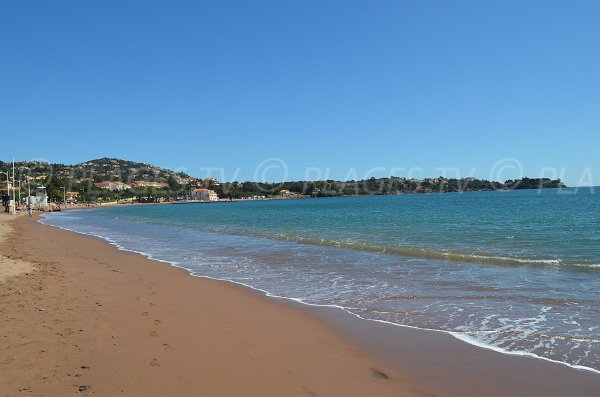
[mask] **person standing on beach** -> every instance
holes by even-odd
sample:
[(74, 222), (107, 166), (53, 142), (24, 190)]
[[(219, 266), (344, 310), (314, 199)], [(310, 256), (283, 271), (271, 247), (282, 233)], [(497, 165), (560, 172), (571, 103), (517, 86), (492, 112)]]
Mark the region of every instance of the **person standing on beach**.
[(3, 205), (5, 208), (5, 212), (9, 212), (10, 197), (8, 194), (4, 194), (2, 197), (2, 201)]

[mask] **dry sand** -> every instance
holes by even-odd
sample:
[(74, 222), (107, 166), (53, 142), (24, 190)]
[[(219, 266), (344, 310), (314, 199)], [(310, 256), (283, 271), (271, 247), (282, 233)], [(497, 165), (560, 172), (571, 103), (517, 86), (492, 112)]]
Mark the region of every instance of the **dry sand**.
[[(102, 241), (42, 225), (27, 217), (21, 217), (11, 222), (10, 238), (0, 243), (2, 280), (0, 287), (0, 396), (65, 396), (74, 394), (108, 396), (431, 396), (403, 373), (354, 344), (328, 325), (303, 311), (278, 303), (250, 290), (228, 283), (192, 277), (183, 271), (132, 253), (120, 251)], [(6, 216), (1, 216), (0, 227), (6, 237)]]
[[(36, 268), (30, 263), (13, 259), (2, 254), (5, 252), (0, 250), (0, 284), (10, 277), (33, 271)], [(8, 224), (9, 215), (2, 214), (0, 218), (0, 243), (4, 242), (8, 237), (12, 229)]]

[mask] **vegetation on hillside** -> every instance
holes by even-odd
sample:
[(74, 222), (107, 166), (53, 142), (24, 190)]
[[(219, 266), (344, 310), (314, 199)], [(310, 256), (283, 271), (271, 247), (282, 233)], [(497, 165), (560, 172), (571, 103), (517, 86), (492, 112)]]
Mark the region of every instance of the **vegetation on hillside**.
[[(219, 183), (213, 179), (200, 180), (181, 172), (177, 172), (147, 164), (111, 158), (102, 158), (75, 165), (53, 164), (42, 162), (16, 162), (15, 167), (23, 198), (27, 193), (28, 186), (34, 193), (37, 186), (45, 187), (50, 198), (59, 201), (68, 191), (79, 195), (79, 201), (114, 200), (134, 199), (140, 201), (182, 200), (188, 199), (191, 190), (200, 187), (205, 187), (216, 191), (219, 197), (235, 199), (254, 197), (266, 197), (281, 196), (283, 190), (288, 198), (304, 196), (325, 197), (349, 195), (374, 195), (478, 191), (489, 190), (561, 188), (565, 186), (560, 179), (536, 178), (525, 178), (500, 182), (468, 178), (456, 179), (439, 177), (420, 179), (397, 177), (377, 178), (355, 181), (337, 181), (333, 180), (315, 181), (295, 181), (278, 183), (236, 182)], [(95, 183), (107, 181), (120, 182), (127, 184), (137, 181), (165, 182), (167, 186), (162, 188), (148, 186), (112, 191), (96, 187)], [(6, 171), (13, 165), (0, 161), (0, 169)]]
[(268, 196), (279, 193), (282, 189), (298, 195), (304, 195), (320, 197), (326, 197), (356, 195), (384, 195), (393, 194), (461, 192), (491, 190), (554, 188), (566, 187), (559, 179), (553, 180), (546, 178), (525, 178), (518, 180), (511, 180), (503, 183), (472, 178), (455, 179), (442, 177), (421, 179), (410, 179), (399, 177), (392, 177), (388, 178), (373, 178), (356, 181), (337, 181), (333, 180), (319, 181), (298, 181), (267, 184), (263, 183), (247, 182), (240, 183), (236, 182), (222, 184), (215, 189), (220, 196), (238, 198), (263, 195)]
[[(61, 200), (67, 191), (79, 194), (79, 201), (86, 201), (128, 199), (135, 198), (141, 201), (155, 201), (169, 199), (176, 199), (186, 186), (195, 186), (199, 184), (199, 180), (181, 172), (176, 172), (149, 164), (111, 158), (102, 158), (75, 165), (69, 165), (34, 161), (20, 162), (15, 163), (17, 181), (21, 181), (21, 195), (26, 195), (29, 187), (33, 194), (38, 186), (42, 186), (46, 188), (49, 197), (54, 200)], [(135, 181), (164, 182), (168, 184), (168, 188), (158, 189), (151, 187), (142, 187), (117, 191), (112, 191), (98, 188), (93, 184), (106, 181), (119, 182), (130, 184)], [(5, 170), (12, 167), (12, 163), (5, 163), (0, 161), (0, 169)]]

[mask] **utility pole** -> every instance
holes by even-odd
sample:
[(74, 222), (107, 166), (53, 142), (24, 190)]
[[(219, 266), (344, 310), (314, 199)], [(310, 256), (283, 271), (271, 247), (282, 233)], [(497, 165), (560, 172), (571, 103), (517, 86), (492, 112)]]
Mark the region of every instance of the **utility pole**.
[(12, 195), (13, 199), (11, 205), (11, 214), (13, 214), (13, 216), (16, 212), (15, 203), (16, 205), (15, 200), (16, 200), (14, 188), (15, 188), (15, 171), (14, 158), (13, 156), (12, 168), (13, 172), (12, 185)]
[[(27, 183), (28, 192), (27, 199), (27, 205), (28, 209), (30, 208), (31, 204), (30, 199), (31, 195), (30, 188), (30, 182), (29, 175), (25, 175), (25, 179)], [(30, 170), (30, 168), (26, 166), (22, 166), (17, 168), (20, 170), (20, 174), (21, 176), (24, 170)], [(21, 177), (19, 179), (20, 187), (21, 188), (21, 180), (22, 180)], [(19, 195), (19, 201), (21, 202), (21, 198)], [(21, 189), (20, 190), (19, 188), (19, 194), (21, 193)]]

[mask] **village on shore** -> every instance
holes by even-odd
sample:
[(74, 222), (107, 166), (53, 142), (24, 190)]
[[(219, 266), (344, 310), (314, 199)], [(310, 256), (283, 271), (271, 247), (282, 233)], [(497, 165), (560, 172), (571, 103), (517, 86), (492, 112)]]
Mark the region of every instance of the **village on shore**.
[(211, 202), (344, 196), (463, 192), (489, 190), (534, 189), (559, 188), (566, 187), (560, 179), (538, 178), (524, 178), (501, 182), (482, 180), (473, 177), (457, 178), (438, 177), (421, 179), (400, 177), (372, 178), (356, 181), (336, 181), (332, 180), (312, 181), (288, 181), (273, 183), (251, 181), (243, 182), (222, 182), (215, 178), (209, 177), (202, 179), (191, 176), (182, 171), (178, 172), (148, 164), (112, 158), (102, 158), (75, 165), (54, 164), (38, 161), (0, 162), (0, 188), (5, 211), (12, 212), (23, 210), (58, 210), (67, 206), (123, 205), (130, 204)]
[[(99, 190), (98, 194), (91, 200), (82, 199), (83, 192), (70, 191), (64, 190), (62, 196), (49, 196), (47, 186), (36, 186), (33, 192), (29, 183), (28, 191), (25, 195), (18, 183), (14, 184), (10, 177), (2, 194), (2, 199), (5, 212), (14, 212), (30, 210), (45, 211), (59, 211), (64, 208), (79, 208), (101, 206), (108, 206), (141, 204), (213, 202), (248, 200), (282, 199), (300, 197), (282, 188), (275, 197), (268, 197), (264, 195), (257, 195), (236, 199), (219, 197), (215, 190), (205, 187), (194, 187), (188, 190), (185, 194), (172, 198), (161, 195), (161, 189), (168, 189), (169, 185), (165, 182), (143, 181), (134, 181), (129, 184), (117, 181), (105, 181), (92, 183), (94, 187)], [(218, 180), (212, 178), (201, 181), (202, 185), (211, 187), (220, 185)]]
[(290, 198), (302, 196), (280, 188), (276, 193), (244, 195), (225, 193), (221, 183), (216, 178), (207, 178), (203, 179), (192, 177), (182, 172), (177, 172), (143, 163), (137, 163), (119, 159), (103, 158), (72, 166), (34, 161), (22, 162), (0, 162), (2, 202), (6, 212), (13, 212), (27, 209), (46, 211), (52, 211), (67, 207), (79, 207), (160, 203), (207, 202)]

